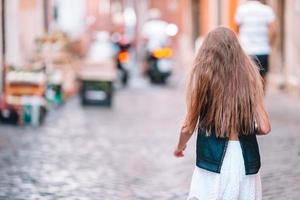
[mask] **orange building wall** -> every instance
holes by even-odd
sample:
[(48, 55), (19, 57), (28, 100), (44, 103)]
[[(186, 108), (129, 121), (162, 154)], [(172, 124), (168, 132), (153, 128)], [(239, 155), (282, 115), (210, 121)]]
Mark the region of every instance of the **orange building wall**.
[(237, 26), (234, 20), (234, 15), (235, 17), (236, 10), (239, 4), (239, 0), (230, 0), (228, 4), (228, 15), (229, 13), (228, 23), (229, 27), (230, 27), (235, 31), (237, 31)]
[(20, 1), (20, 5), (19, 6), (21, 10), (29, 10), (27, 9), (31, 10), (29, 9), (34, 9), (36, 5), (36, 0), (24, 0), (26, 1), (22, 0), (24, 1)]
[(199, 8), (200, 10), (200, 31), (201, 35), (203, 35), (209, 32), (210, 28), (210, 19), (211, 17), (209, 12), (210, 8), (210, 3), (209, 5), (210, 0), (200, 0)]

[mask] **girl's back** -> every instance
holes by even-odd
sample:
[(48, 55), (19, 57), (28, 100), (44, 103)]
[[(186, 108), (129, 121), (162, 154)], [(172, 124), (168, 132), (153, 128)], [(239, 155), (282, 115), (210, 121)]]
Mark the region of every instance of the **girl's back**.
[(190, 195), (191, 198), (208, 200), (211, 199), (261, 199), (261, 192), (259, 171), (260, 165), (260, 158), (256, 135), (270, 133), (270, 126), (268, 116), (265, 110), (263, 100), (264, 96), (262, 82), (258, 69), (243, 51), (235, 34), (228, 28), (220, 27), (210, 32), (207, 36), (198, 52), (194, 62), (194, 66), (191, 72), (187, 90), (187, 113), (184, 124), (181, 131), (179, 142), (175, 151), (175, 156), (182, 157), (187, 142), (195, 130), (198, 129), (197, 146), (197, 155), (196, 166), (192, 181)]

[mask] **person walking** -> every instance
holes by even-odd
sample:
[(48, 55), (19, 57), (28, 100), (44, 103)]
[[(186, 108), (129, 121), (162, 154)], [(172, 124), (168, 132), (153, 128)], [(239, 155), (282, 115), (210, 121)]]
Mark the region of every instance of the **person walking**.
[(264, 91), (267, 83), (267, 74), (269, 70), (269, 56), (271, 52), (271, 48), (274, 43), (275, 37), (275, 15), (271, 7), (263, 4), (257, 0), (248, 0), (247, 2), (239, 6), (236, 12), (235, 21), (238, 26), (238, 30), (240, 38), (241, 43), (243, 47), (247, 54), (251, 56), (254, 61), (260, 66), (260, 73), (264, 80)]
[(268, 115), (265, 108), (262, 80), (257, 66), (246, 54), (240, 45), (237, 37), (233, 31), (227, 28), (219, 27), (209, 33), (204, 40), (202, 45), (197, 53), (188, 83), (187, 92), (187, 113), (181, 131), (178, 143), (173, 154), (177, 157), (183, 157), (185, 148), (188, 141), (197, 129), (196, 158), (196, 166), (192, 178), (188, 200), (261, 200), (262, 196), (261, 191), (261, 182), (259, 170), (261, 165), (259, 149), (256, 136), (268, 134), (271, 129)]

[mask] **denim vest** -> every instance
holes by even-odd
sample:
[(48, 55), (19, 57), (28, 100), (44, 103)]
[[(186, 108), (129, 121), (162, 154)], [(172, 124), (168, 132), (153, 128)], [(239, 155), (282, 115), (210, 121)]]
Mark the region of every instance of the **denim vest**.
[[(208, 137), (205, 129), (199, 127), (198, 131), (196, 151), (196, 165), (200, 168), (205, 169), (212, 172), (220, 173), (222, 165), (223, 160), (225, 155), (228, 143), (229, 138), (219, 138), (212, 132)], [(256, 134), (251, 134), (249, 135), (243, 135), (239, 136), (239, 139), (242, 151), (244, 161), (245, 169), (245, 174), (247, 175), (256, 174), (259, 170), (261, 165), (259, 149), (257, 141)]]

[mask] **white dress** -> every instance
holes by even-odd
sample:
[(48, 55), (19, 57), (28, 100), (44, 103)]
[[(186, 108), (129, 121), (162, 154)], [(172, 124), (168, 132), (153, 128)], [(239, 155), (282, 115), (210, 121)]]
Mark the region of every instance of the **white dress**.
[(194, 171), (191, 183), (189, 195), (187, 200), (261, 200), (262, 198), (261, 181), (259, 172), (254, 175), (245, 175), (245, 170), (243, 157), (241, 147), (239, 141), (229, 141), (226, 152), (221, 169), (221, 174), (212, 172), (196, 167)]

